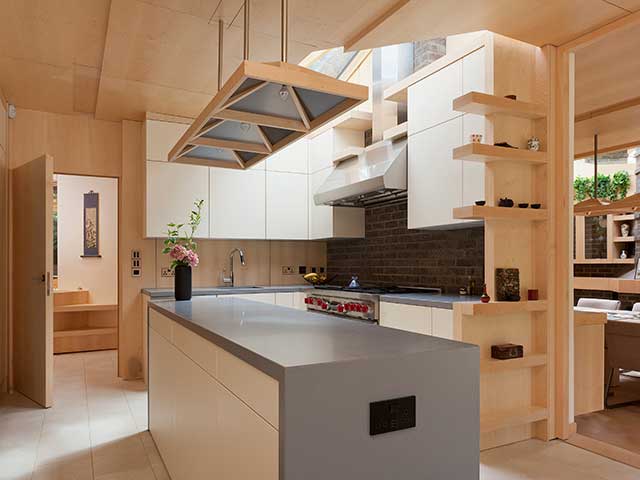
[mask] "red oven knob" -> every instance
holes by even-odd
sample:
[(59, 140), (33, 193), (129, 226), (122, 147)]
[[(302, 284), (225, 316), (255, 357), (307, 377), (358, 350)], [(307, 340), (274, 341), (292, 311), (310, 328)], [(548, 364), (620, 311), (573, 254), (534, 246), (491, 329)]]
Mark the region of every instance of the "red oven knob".
[(316, 305), (321, 306), (323, 302), (322, 301), (320, 298), (317, 298), (315, 299)]
[(367, 313), (369, 309), (370, 308), (366, 305), (362, 305), (362, 311), (363, 313)]
[(304, 302), (305, 304), (309, 304), (310, 302), (310, 298), (306, 297), (305, 296)]
[(323, 302), (322, 304), (322, 308), (323, 310), (327, 310), (328, 308), (328, 304)]
[(337, 311), (340, 313), (344, 312), (344, 306), (342, 305), (338, 305), (337, 307)]
[(354, 307), (357, 307), (355, 308), (357, 312), (362, 312), (362, 305), (358, 304)]

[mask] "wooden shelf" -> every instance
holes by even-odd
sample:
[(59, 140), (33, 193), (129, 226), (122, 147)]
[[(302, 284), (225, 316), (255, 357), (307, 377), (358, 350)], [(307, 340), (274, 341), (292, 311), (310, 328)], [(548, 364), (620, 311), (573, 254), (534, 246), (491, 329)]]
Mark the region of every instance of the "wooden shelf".
[(524, 357), (520, 358), (506, 360), (488, 359), (484, 359), (480, 361), (480, 373), (496, 373), (504, 371), (531, 368), (547, 365), (547, 355), (542, 353), (538, 354), (525, 355)]
[(613, 221), (632, 221), (635, 219), (635, 215), (633, 214), (625, 214), (621, 215), (617, 215), (613, 216)]
[(478, 143), (470, 143), (465, 145), (455, 148), (453, 152), (453, 159), (457, 160), (472, 161), (485, 163), (498, 162), (528, 163), (533, 164), (547, 164), (546, 152), (534, 151), (523, 149), (517, 149), (486, 144)]
[(365, 131), (372, 128), (372, 115), (371, 113), (353, 110), (340, 117), (337, 123), (333, 124), (333, 128), (339, 128), (360, 131)]
[(574, 260), (573, 263), (576, 264), (634, 264), (635, 262), (634, 258), (629, 258), (625, 259), (592, 259)]
[(480, 425), (481, 433), (485, 433), (495, 431), (504, 428), (524, 425), (546, 419), (548, 415), (547, 409), (543, 407), (531, 406), (525, 408), (506, 410), (498, 413), (486, 414), (480, 416)]
[(94, 335), (111, 335), (117, 333), (117, 328), (113, 327), (106, 327), (102, 328), (88, 328), (84, 329), (62, 330), (54, 331), (54, 338), (78, 337)]
[(599, 290), (616, 292), (621, 293), (632, 293), (636, 294), (640, 293), (640, 280), (618, 278), (596, 277), (574, 277), (574, 288), (584, 290)]
[(453, 217), (457, 219), (484, 220), (488, 219), (503, 220), (526, 221), (544, 221), (547, 217), (547, 209), (532, 209), (530, 208), (522, 209), (515, 207), (510, 208), (490, 206), (482, 206), (473, 205), (453, 209)]
[(630, 236), (624, 237), (620, 236), (622, 237), (614, 237), (614, 242), (635, 242), (635, 238), (634, 236)]
[(347, 147), (341, 151), (334, 157), (333, 162), (334, 165), (337, 165), (342, 162), (351, 158), (359, 156), (365, 149), (362, 147), (355, 147)]
[(388, 129), (383, 132), (383, 140), (395, 140), (407, 137), (408, 131), (408, 122), (404, 122), (396, 126)]
[(470, 92), (453, 100), (453, 110), (461, 112), (483, 115), (501, 114), (506, 115), (534, 120), (546, 117), (546, 109), (544, 105), (515, 100), (478, 92)]
[(117, 310), (118, 306), (117, 304), (71, 304), (69, 305), (58, 305), (54, 307), (54, 313), (69, 312), (78, 312), (101, 311), (110, 311)]
[(478, 316), (483, 315), (495, 315), (528, 312), (539, 312), (547, 310), (547, 300), (539, 300), (537, 301), (500, 302), (491, 302), (487, 303), (475, 302), (464, 302), (460, 303), (461, 309), (461, 313), (464, 315)]

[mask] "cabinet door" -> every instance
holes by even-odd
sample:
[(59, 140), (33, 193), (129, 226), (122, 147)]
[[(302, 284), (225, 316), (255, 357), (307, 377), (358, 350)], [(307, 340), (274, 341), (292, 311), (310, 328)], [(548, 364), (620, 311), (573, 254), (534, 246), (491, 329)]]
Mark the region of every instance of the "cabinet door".
[[(478, 200), (485, 200), (485, 164), (480, 162), (462, 161), (462, 191), (463, 195), (462, 202), (463, 206), (472, 205)], [(463, 123), (463, 135), (462, 142), (466, 143), (470, 142), (469, 138), (471, 134), (480, 133), (486, 138), (486, 120), (484, 116), (470, 114), (466, 114), (462, 117)]]
[(284, 148), (267, 158), (266, 163), (266, 169), (270, 171), (308, 174), (308, 141), (305, 137), (288, 145)]
[(151, 120), (145, 121), (146, 133), (146, 159), (157, 161), (168, 161), (168, 154), (180, 138), (190, 126), (188, 124)]
[(453, 208), (462, 206), (462, 162), (452, 160), (452, 150), (462, 144), (462, 117), (458, 117), (452, 120), (409, 137), (408, 168), (408, 228), (420, 228), (437, 227), (458, 224), (460, 220), (453, 219)]
[(294, 292), (284, 292), (282, 293), (275, 293), (275, 304), (279, 306), (283, 306), (291, 308), (294, 308)]
[(265, 239), (266, 204), (265, 170), (236, 170), (216, 168), (211, 168), (209, 173), (210, 179), (211, 205), (211, 223), (210, 234), (211, 238), (246, 239)]
[(209, 234), (209, 194), (208, 167), (165, 162), (147, 161), (146, 228), (146, 237), (165, 237), (168, 223), (181, 223), (187, 221), (189, 213), (193, 208), (195, 200), (205, 200), (201, 223), (196, 233), (197, 238), (207, 238)]
[(434, 336), (454, 340), (453, 310), (436, 308), (432, 308), (432, 333)]
[(330, 129), (313, 138), (309, 142), (309, 173), (314, 173), (332, 166), (334, 149), (333, 148), (333, 133), (332, 129)]
[(316, 205), (313, 196), (317, 190), (331, 173), (332, 168), (330, 167), (311, 174), (309, 178), (309, 239), (318, 239), (331, 238), (333, 231), (333, 207), (322, 205)]
[(276, 304), (276, 298), (274, 293), (255, 293), (253, 294), (238, 294), (228, 295), (228, 297), (232, 297), (259, 302), (271, 304)]
[(175, 440), (176, 378), (177, 374), (176, 367), (179, 357), (178, 351), (164, 338), (154, 330), (150, 328), (149, 333), (149, 404), (153, 408), (149, 408), (149, 429), (161, 455), (169, 471), (173, 472), (178, 466), (177, 447)]
[(304, 174), (266, 171), (266, 235), (268, 239), (305, 240), (309, 239), (308, 222), (308, 176)]
[(462, 61), (458, 61), (420, 81), (408, 88), (408, 133), (411, 135), (461, 115), (461, 113), (453, 110), (452, 105), (453, 100), (462, 94)]
[(472, 91), (484, 93), (487, 93), (487, 82), (486, 75), (487, 75), (485, 47), (484, 47), (466, 56), (462, 60), (462, 95)]
[(380, 302), (380, 325), (386, 327), (398, 329), (411, 332), (429, 335), (432, 333), (432, 321), (431, 308), (427, 307)]

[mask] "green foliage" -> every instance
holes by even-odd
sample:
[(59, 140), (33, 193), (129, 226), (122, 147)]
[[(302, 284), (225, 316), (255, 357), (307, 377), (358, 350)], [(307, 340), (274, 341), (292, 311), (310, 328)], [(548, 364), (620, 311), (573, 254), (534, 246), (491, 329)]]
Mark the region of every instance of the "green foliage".
[[(204, 204), (204, 200), (198, 200), (194, 202), (194, 208), (189, 214), (189, 220), (185, 223), (171, 223), (167, 224), (167, 237), (164, 241), (164, 247), (162, 251), (163, 254), (168, 254), (175, 245), (181, 245), (190, 250), (197, 251), (197, 245), (193, 238), (201, 221), (202, 211)], [(173, 269), (181, 262), (174, 260), (169, 268)]]
[[(607, 199), (611, 201), (619, 200), (625, 197), (630, 187), (631, 181), (629, 173), (625, 171), (618, 171), (611, 176), (599, 173), (598, 176), (598, 186), (597, 197), (603, 199)], [(574, 197), (575, 201), (580, 202), (588, 198), (593, 198), (594, 185), (593, 184), (593, 177), (576, 177), (574, 181)]]

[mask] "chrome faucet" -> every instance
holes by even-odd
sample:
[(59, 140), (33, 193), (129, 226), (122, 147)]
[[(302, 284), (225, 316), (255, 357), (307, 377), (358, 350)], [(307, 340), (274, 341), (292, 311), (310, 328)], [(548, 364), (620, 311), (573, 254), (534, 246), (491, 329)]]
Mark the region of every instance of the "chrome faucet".
[(245, 259), (245, 255), (243, 250), (239, 248), (234, 248), (229, 255), (229, 277), (225, 276), (224, 271), (223, 272), (223, 283), (228, 284), (232, 287), (234, 286), (234, 253), (238, 252), (242, 267), (246, 265)]

